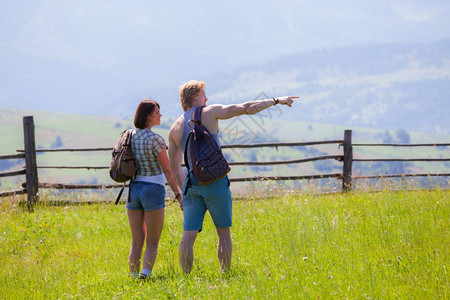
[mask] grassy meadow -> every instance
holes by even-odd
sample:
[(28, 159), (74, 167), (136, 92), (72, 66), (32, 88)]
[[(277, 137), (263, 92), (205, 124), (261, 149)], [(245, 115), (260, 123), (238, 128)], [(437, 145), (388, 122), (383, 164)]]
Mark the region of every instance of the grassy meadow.
[(207, 216), (204, 229), (198, 236), (195, 246), (195, 259), (193, 272), (186, 276), (182, 274), (178, 262), (178, 246), (182, 233), (182, 214), (177, 205), (167, 204), (165, 224), (152, 279), (146, 282), (129, 278), (127, 260), (131, 240), (124, 204), (116, 206), (110, 203), (47, 205), (42, 200), (33, 213), (29, 213), (22, 207), (18, 198), (0, 198), (0, 299), (262, 299), (448, 299), (450, 295), (449, 268), (450, 198), (447, 190), (426, 190), (392, 191), (385, 189), (380, 192), (319, 195), (288, 192), (267, 199), (251, 193), (244, 199), (234, 199), (232, 237), (234, 245), (232, 271), (226, 274), (220, 273), (216, 253), (217, 239), (211, 219)]

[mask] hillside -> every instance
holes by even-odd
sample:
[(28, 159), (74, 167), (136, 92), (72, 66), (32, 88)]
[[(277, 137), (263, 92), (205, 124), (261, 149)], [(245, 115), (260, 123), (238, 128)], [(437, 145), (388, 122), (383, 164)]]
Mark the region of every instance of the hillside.
[[(204, 80), (207, 84), (207, 95), (210, 103), (234, 103), (273, 96), (297, 95), (301, 97), (294, 105), (292, 109), (282, 109), (282, 119), (312, 123), (326, 123), (338, 126), (354, 126), (371, 128), (379, 130), (395, 130), (399, 128), (409, 131), (450, 134), (450, 38), (438, 42), (417, 44), (391, 43), (329, 48), (287, 55), (277, 59), (225, 72), (212, 71), (196, 77), (185, 77), (184, 81), (191, 79)], [(60, 84), (56, 82), (47, 89), (46, 99), (41, 105), (38, 99), (26, 95), (35, 89), (22, 86), (20, 94), (5, 90), (3, 95), (14, 95), (14, 98), (0, 97), (0, 108), (11, 107), (19, 108), (40, 106), (47, 110), (56, 110), (68, 112), (83, 112), (93, 115), (113, 116), (117, 114), (121, 118), (131, 118), (139, 101), (145, 97), (154, 98), (161, 103), (162, 114), (166, 117), (175, 117), (182, 113), (177, 92), (177, 83), (141, 87), (132, 85), (112, 84), (103, 87), (95, 84), (96, 79), (92, 78), (82, 87), (76, 88), (81, 98), (69, 100), (57, 93), (63, 87), (69, 88), (77, 81), (68, 81)], [(54, 104), (48, 104), (57, 99), (67, 99)], [(15, 87), (11, 82), (7, 87)]]
[(407, 131), (449, 133), (450, 73), (450, 1), (395, 1), (391, 0), (369, 1), (273, 1), (269, 0), (212, 2), (204, 1), (198, 6), (189, 2), (151, 1), (116, 2), (79, 0), (75, 1), (35, 1), (26, 5), (16, 1), (3, 1), (0, 26), (0, 108), (15, 108), (74, 113), (85, 115), (131, 118), (139, 101), (148, 96), (161, 102), (164, 117), (175, 117), (181, 113), (177, 91), (179, 84), (191, 79), (206, 80), (210, 103), (230, 103), (254, 99), (259, 97), (295, 94), (302, 97), (293, 109), (284, 111), (283, 120), (375, 128), (379, 130), (395, 130), (402, 128)]
[[(39, 111), (29, 111), (14, 109), (1, 109), (0, 114), (0, 133), (3, 139), (0, 155), (14, 153), (18, 149), (23, 149), (22, 116), (34, 115), (37, 148), (76, 148), (113, 147), (121, 131), (132, 126), (131, 119), (121, 119)], [(252, 116), (241, 117), (221, 123), (221, 144), (250, 144), (266, 142), (292, 142), (342, 139), (345, 129), (353, 130), (353, 143), (373, 142), (449, 143), (450, 136), (442, 134), (427, 134), (414, 132), (377, 130), (372, 128), (339, 126), (323, 123), (310, 123), (277, 119), (262, 114), (256, 118)], [(328, 154), (341, 155), (343, 150), (336, 145), (325, 145), (310, 147), (301, 147), (223, 150), (229, 161), (271, 161), (288, 160)], [(229, 177), (253, 176), (257, 175), (268, 176), (305, 175), (342, 172), (342, 163), (331, 161), (319, 161), (305, 164), (268, 167), (245, 166), (241, 167), (233, 167)], [(110, 151), (92, 152), (94, 153), (80, 152), (41, 153), (37, 155), (38, 166), (109, 166)], [(113, 183), (105, 170), (74, 170), (40, 169), (39, 174), (40, 182), (79, 183)], [(369, 164), (355, 164), (355, 174), (376, 174), (386, 172), (450, 172), (450, 163), (412, 164), (385, 163)], [(394, 148), (378, 149), (357, 148), (354, 155), (361, 158), (368, 157), (376, 158), (383, 157), (450, 157), (450, 148), (406, 148), (398, 149)], [(19, 160), (0, 160), (0, 171), (20, 169), (24, 162)], [(163, 118), (162, 125), (155, 128), (155, 132), (159, 133), (167, 140), (168, 129), (173, 122), (172, 118)], [(17, 186), (17, 178), (1, 178), (0, 189), (5, 190), (12, 186)], [(236, 189), (243, 187), (235, 184)]]
[[(368, 127), (380, 130), (394, 130), (400, 128), (410, 131), (443, 133), (450, 134), (450, 38), (439, 42), (427, 44), (381, 44), (327, 49), (286, 56), (269, 62), (206, 78), (209, 99), (211, 103), (234, 103), (244, 100), (258, 99), (270, 96), (293, 95), (300, 95), (301, 99), (290, 109), (282, 109), (283, 119), (351, 126)], [(176, 114), (177, 108), (171, 107), (168, 114)], [(162, 96), (168, 99), (174, 98), (167, 93)]]

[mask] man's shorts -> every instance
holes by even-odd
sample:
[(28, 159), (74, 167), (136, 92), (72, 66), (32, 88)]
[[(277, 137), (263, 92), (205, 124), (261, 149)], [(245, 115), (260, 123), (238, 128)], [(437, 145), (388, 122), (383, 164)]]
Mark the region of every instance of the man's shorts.
[[(183, 224), (185, 232), (195, 230), (201, 231), (205, 214), (208, 209), (216, 228), (227, 228), (232, 226), (232, 199), (229, 184), (230, 183), (227, 176), (219, 180), (208, 185), (199, 185), (193, 175), (190, 174), (192, 186), (188, 188), (187, 195), (183, 195), (183, 205), (184, 215)], [(186, 178), (183, 189), (183, 192), (185, 190), (188, 178)]]
[(140, 181), (136, 181), (131, 183), (131, 188), (129, 198), (129, 202), (127, 202), (126, 208), (130, 210), (139, 210), (150, 211), (159, 209), (165, 207), (165, 187), (162, 185), (154, 183)]

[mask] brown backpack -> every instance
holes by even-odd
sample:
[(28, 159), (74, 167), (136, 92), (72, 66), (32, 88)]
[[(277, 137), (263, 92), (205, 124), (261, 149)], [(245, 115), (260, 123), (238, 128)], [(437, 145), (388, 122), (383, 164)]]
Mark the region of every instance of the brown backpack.
[(123, 186), (116, 200), (115, 204), (117, 204), (123, 192), (126, 182), (130, 180), (135, 176), (137, 169), (135, 165), (135, 161), (132, 154), (131, 143), (131, 139), (133, 130), (129, 129), (124, 131), (113, 149), (111, 161), (109, 171), (110, 177), (116, 182), (123, 183)]

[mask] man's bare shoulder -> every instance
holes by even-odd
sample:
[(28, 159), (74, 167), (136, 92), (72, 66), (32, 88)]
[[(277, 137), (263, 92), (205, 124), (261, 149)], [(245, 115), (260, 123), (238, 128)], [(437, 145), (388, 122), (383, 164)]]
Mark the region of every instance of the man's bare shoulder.
[(181, 117), (179, 117), (172, 125), (170, 129), (169, 130), (169, 138), (171, 137), (175, 138), (177, 136), (181, 133), (182, 133), (183, 127), (183, 118)]
[(214, 119), (228, 119), (239, 115), (243, 113), (242, 112), (243, 106), (239, 104), (231, 104), (227, 105), (219, 104), (214, 104), (209, 106), (207, 106), (204, 110), (205, 115), (206, 113), (207, 118), (211, 120)]
[(202, 113), (205, 114), (209, 115), (209, 116), (217, 118), (217, 116), (221, 114), (227, 106), (226, 105), (218, 104), (214, 104), (204, 107)]
[(227, 106), (226, 105), (218, 104), (211, 104), (213, 105), (209, 105), (203, 108), (203, 111), (207, 111), (205, 112), (211, 111), (215, 111), (223, 109), (223, 108)]

